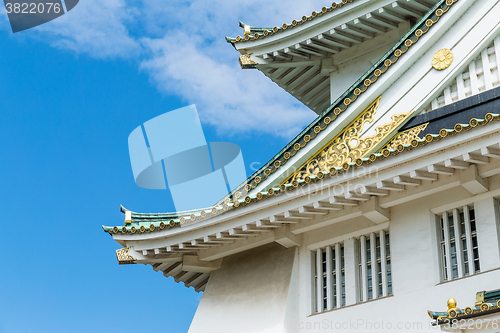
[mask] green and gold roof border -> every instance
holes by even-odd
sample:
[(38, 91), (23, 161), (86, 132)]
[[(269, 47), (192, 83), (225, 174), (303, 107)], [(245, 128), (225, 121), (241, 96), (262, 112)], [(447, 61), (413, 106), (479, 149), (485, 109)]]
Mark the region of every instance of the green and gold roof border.
[[(456, 300), (454, 298), (450, 298), (447, 302), (447, 310), (442, 312), (430, 311), (426, 311), (431, 319), (437, 320), (437, 325), (450, 324), (456, 321), (488, 314), (493, 313), (500, 312), (500, 299), (498, 296), (499, 290), (489, 292), (497, 295), (496, 299), (483, 299), (476, 302), (474, 306), (467, 307), (463, 309), (458, 308)], [(484, 297), (485, 290), (480, 292), (476, 293), (476, 299), (478, 300), (482, 296)]]
[(381, 148), (378, 152), (379, 153), (385, 149), (397, 149), (397, 146), (401, 144), (404, 145), (410, 144), (413, 139), (421, 140), (420, 136), (419, 138), (420, 133), (426, 129), (429, 122), (426, 123), (422, 124), (409, 129), (402, 132), (397, 133), (385, 146)]
[[(145, 213), (134, 213), (138, 226), (110, 227), (103, 226), (104, 231), (111, 233), (140, 233), (154, 231), (183, 225), (187, 223), (203, 221), (225, 212), (271, 196), (281, 191), (281, 187), (273, 187), (265, 191), (258, 192), (251, 196), (246, 194), (254, 189), (263, 181), (273, 174), (300, 150), (305, 147), (311, 141), (316, 138), (319, 133), (324, 130), (361, 95), (375, 82), (388, 71), (389, 67), (395, 63), (425, 34), (438, 22), (440, 18), (448, 12), (451, 6), (460, 0), (441, 0), (384, 56), (347, 91), (331, 105), (275, 156), (259, 170), (254, 173), (245, 183), (239, 186), (224, 198), (211, 208), (202, 209), (187, 215), (183, 212), (176, 213), (154, 214), (155, 215), (169, 217), (165, 221), (148, 224), (140, 220), (146, 220), (153, 214)], [(335, 168), (335, 174), (342, 171), (346, 166)], [(320, 173), (317, 178), (322, 179), (325, 173)], [(331, 172), (327, 172), (328, 176), (332, 176)], [(390, 150), (386, 150), (390, 156)], [(186, 215), (179, 218), (178, 215)], [(304, 182), (309, 178), (305, 177)], [(151, 226), (155, 228), (150, 230)]]
[[(337, 9), (341, 8), (347, 4), (356, 1), (354, 0), (343, 0), (339, 3), (333, 2), (330, 8), (325, 6), (319, 12), (313, 11), (310, 16), (305, 15), (304, 14), (300, 20), (292, 20), (291, 24), (283, 23), (280, 27), (276, 26), (272, 28), (259, 28), (249, 27), (245, 29), (243, 37), (239, 35), (236, 38), (226, 37), (225, 38), (228, 43), (236, 44), (235, 43), (248, 41), (260, 39), (291, 29), (295, 27), (300, 26), (307, 22), (311, 21), (327, 13)], [(240, 20), (240, 26), (243, 24)], [(247, 27), (245, 24), (244, 28)]]
[[(441, 129), (439, 134), (427, 134), (423, 139), (413, 139), (407, 144), (398, 144), (396, 149), (384, 149), (379, 153), (372, 153), (367, 157), (358, 159), (352, 163), (346, 163), (341, 167), (334, 167), (327, 171), (322, 171), (316, 176), (307, 176), (303, 179), (295, 181), (291, 184), (284, 184), (279, 187), (271, 188), (267, 191), (263, 192), (259, 192), (254, 196), (246, 196), (243, 198), (240, 194), (239, 198), (232, 201), (228, 199), (223, 205), (212, 207), (211, 212), (209, 209), (203, 210), (199, 213), (188, 216), (182, 216), (179, 218), (173, 218), (163, 221), (159, 221), (151, 223), (147, 222), (136, 222), (138, 226), (108, 227), (103, 226), (104, 231), (113, 234), (121, 233), (126, 234), (143, 233), (163, 230), (167, 228), (178, 227), (183, 225), (208, 219), (223, 212), (246, 206), (274, 196), (289, 192), (313, 182), (317, 182), (327, 178), (342, 174), (360, 167), (369, 165), (377, 161), (385, 160), (387, 158), (398, 155), (406, 151), (410, 151), (418, 147), (426, 146), (431, 143), (469, 131), (477, 127), (481, 127), (489, 123), (500, 120), (500, 114), (495, 114), (489, 113), (485, 115), (485, 119), (479, 119), (473, 118), (466, 124), (456, 124), (453, 129)], [(146, 218), (151, 218), (151, 214), (132, 213), (139, 219), (142, 215)], [(205, 212), (205, 219), (200, 215)], [(157, 216), (169, 214), (155, 214)]]

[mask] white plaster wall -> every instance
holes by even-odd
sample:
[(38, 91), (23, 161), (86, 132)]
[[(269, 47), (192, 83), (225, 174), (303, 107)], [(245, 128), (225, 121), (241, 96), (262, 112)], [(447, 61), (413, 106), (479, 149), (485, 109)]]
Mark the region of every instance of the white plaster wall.
[(302, 268), (299, 258), (299, 249), (295, 247), (295, 252), (292, 272), (290, 282), (287, 301), (285, 316), (284, 328), (283, 333), (298, 333), (299, 331), (297, 323), (297, 319), (299, 315), (300, 307), (299, 294), (300, 296), (300, 286), (299, 273)]
[(339, 65), (337, 70), (333, 71), (330, 75), (330, 81), (331, 103), (335, 102), (340, 96), (375, 64), (395, 43), (390, 44), (386, 44), (368, 54), (362, 56), (343, 64)]
[(298, 293), (298, 287), (297, 282), (292, 283), (292, 288), (289, 288), (291, 275), (298, 276), (298, 266), (294, 266), (294, 259), (296, 255), (296, 248), (287, 249), (275, 243), (226, 258), (224, 260), (221, 268), (212, 274), (188, 332), (190, 333), (225, 332), (232, 333), (285, 333), (297, 332), (285, 323), (285, 319), (296, 320), (298, 315), (297, 302), (287, 308), (287, 300), (295, 300)]
[[(311, 282), (310, 272), (301, 271), (301, 307), (297, 325), (300, 332), (383, 332), (387, 331), (402, 332), (437, 332), (436, 328), (430, 327), (430, 320), (426, 310), (445, 311), (447, 298), (454, 297), (457, 301), (460, 308), (474, 305), (476, 291), (500, 289), (500, 262), (498, 258), (498, 237), (496, 207), (497, 202), (493, 199), (487, 200), (482, 199), (475, 203), (476, 211), (481, 210), (485, 213), (477, 212), (478, 237), (480, 250), (480, 262), (487, 264), (482, 273), (444, 283), (440, 282), (440, 271), (435, 219), (435, 214), (431, 213), (431, 209), (468, 198), (474, 203), (474, 197), (460, 187), (395, 207), (391, 207), (391, 220), (389, 226), (391, 249), (393, 296), (353, 305), (319, 314), (312, 314), (311, 299)], [(317, 232), (306, 237), (301, 251), (306, 252), (308, 244), (319, 244), (329, 237), (338, 239), (340, 235), (333, 229), (325, 229), (323, 233)], [(309, 260), (307, 254), (303, 253), (300, 258), (301, 262)], [(348, 299), (353, 299), (353, 295), (346, 295)], [(346, 228), (337, 228), (338, 233)]]
[[(189, 332), (288, 333), (311, 332), (436, 332), (436, 328), (432, 327), (426, 310), (445, 311), (447, 298), (454, 297), (461, 308), (474, 305), (476, 291), (500, 289), (500, 262), (498, 250), (498, 202), (491, 197), (485, 200), (484, 194), (476, 198), (461, 187), (459, 187), (391, 208), (391, 222), (382, 225), (389, 228), (391, 249), (393, 296), (356, 304), (355, 283), (352, 279), (346, 282), (347, 307), (313, 315), (312, 274), (312, 262), (311, 247), (322, 247), (328, 239), (337, 241), (347, 234), (344, 244), (353, 243), (353, 229), (360, 233), (373, 231), (377, 226), (362, 217), (343, 223), (339, 223), (304, 234), (304, 244), (299, 248), (286, 249), (276, 244), (271, 244), (224, 259), (221, 269), (213, 273), (199, 306)], [(480, 256), (483, 271), (479, 274), (443, 283), (440, 279), (439, 253), (435, 217), (441, 207), (462, 207), (465, 200), (475, 205)], [(346, 250), (346, 271), (348, 280), (357, 266), (348, 255)]]
[[(477, 230), (477, 235), (479, 247), (479, 253), (481, 270), (488, 270), (496, 268), (500, 265), (500, 259), (498, 231), (498, 206), (494, 198), (488, 198), (483, 200), (479, 200), (474, 202), (476, 221), (480, 221), (480, 223), (476, 222)], [(482, 244), (488, 244), (488, 246), (479, 246)]]

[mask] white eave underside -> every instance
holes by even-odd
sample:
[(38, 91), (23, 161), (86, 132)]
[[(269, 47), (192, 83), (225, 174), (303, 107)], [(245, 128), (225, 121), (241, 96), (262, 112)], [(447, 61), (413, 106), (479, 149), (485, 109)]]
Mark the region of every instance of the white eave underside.
[[(236, 48), (243, 54), (252, 54), (252, 59), (258, 63), (257, 68), (282, 88), (315, 112), (319, 114), (325, 110), (337, 96), (332, 96), (331, 90), (330, 73), (335, 71), (338, 66), (361, 55), (373, 50), (374, 46), (367, 42), (387, 34), (398, 29), (402, 23), (419, 20), (436, 4), (437, 0), (411, 0), (389, 1), (374, 1), (356, 10), (357, 15), (342, 15), (338, 18), (334, 16), (322, 21), (320, 25), (308, 25), (302, 29), (297, 29), (295, 35), (292, 28), (289, 34), (285, 31), (282, 38), (273, 38), (272, 42), (267, 41), (268, 37), (254, 41), (235, 43)], [(354, 47), (358, 49), (353, 57), (352, 51)]]

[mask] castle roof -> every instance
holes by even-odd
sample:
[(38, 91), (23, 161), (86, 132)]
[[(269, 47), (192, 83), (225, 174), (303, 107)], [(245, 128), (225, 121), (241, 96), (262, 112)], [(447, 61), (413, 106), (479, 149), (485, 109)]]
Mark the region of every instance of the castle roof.
[[(431, 30), (452, 5), (453, 1), (441, 0), (435, 7), (420, 19), (410, 31), (402, 38), (340, 97), (325, 110), (268, 162), (251, 176), (245, 182), (219, 201), (214, 206), (185, 212), (162, 213), (132, 213), (132, 222), (138, 222), (139, 231), (134, 225), (119, 227), (103, 227), (106, 232), (125, 232), (130, 233), (162, 230), (161, 221), (167, 226), (175, 227), (185, 223), (206, 220), (224, 213), (261, 200), (286, 191), (292, 191), (297, 187), (290, 184), (277, 185), (262, 186), (270, 175), (279, 173), (297, 153), (315, 141), (320, 133), (337, 125), (336, 120), (341, 114), (345, 113), (358, 98), (370, 89), (370, 86), (386, 75), (390, 75), (390, 67), (400, 59), (404, 58), (409, 49), (418, 43), (419, 39)], [(390, 156), (392, 152), (388, 149), (387, 152), (374, 152), (370, 155), (357, 161), (349, 162), (332, 170), (325, 170), (323, 173), (325, 177), (338, 176), (352, 169), (364, 164), (370, 164), (378, 160)], [(412, 149), (421, 144), (427, 144), (435, 139), (422, 139), (413, 147), (404, 147)], [(439, 133), (431, 133), (432, 138), (439, 138)], [(285, 181), (287, 177), (285, 173), (279, 182)], [(312, 176), (313, 181), (319, 176)], [(301, 184), (305, 181), (299, 180)], [(155, 228), (150, 228), (153, 224)]]

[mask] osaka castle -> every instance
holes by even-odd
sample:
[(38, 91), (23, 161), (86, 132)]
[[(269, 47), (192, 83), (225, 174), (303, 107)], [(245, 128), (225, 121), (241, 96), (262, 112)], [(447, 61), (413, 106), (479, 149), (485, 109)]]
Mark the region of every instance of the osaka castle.
[(123, 207), (124, 223), (117, 221), (103, 227), (121, 247), (116, 253), (119, 264), (144, 264), (203, 294), (188, 333), (227, 332), (249, 333), (348, 332), (436, 332), (500, 332), (500, 72), (500, 0), (344, 0), (278, 26), (261, 28), (240, 21), (242, 35), (226, 39), (244, 71), (258, 70), (319, 116), (251, 177), (209, 208), (157, 214), (139, 213)]

